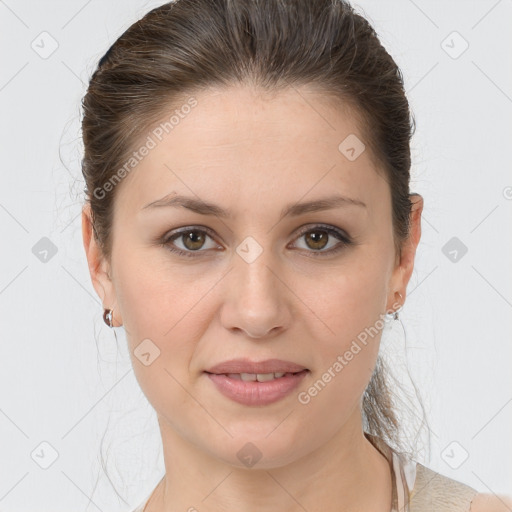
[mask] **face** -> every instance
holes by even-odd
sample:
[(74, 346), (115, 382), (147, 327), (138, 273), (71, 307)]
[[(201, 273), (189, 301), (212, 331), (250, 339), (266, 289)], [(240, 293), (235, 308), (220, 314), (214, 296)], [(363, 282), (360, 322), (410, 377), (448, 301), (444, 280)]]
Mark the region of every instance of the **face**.
[[(364, 143), (364, 135), (348, 110), (335, 109), (313, 90), (287, 90), (271, 96), (244, 87), (226, 89), (211, 89), (195, 96), (197, 105), (157, 143), (118, 186), (115, 202), (111, 262), (104, 261), (91, 237), (87, 214), (84, 209), (84, 239), (93, 281), (105, 307), (114, 308), (115, 325), (124, 324), (137, 380), (158, 415), (162, 431), (204, 454), (236, 466), (244, 466), (237, 452), (250, 441), (263, 454), (258, 467), (278, 467), (313, 452), (345, 429), (360, 427), (360, 400), (375, 367), (385, 312), (402, 305), (419, 237), (420, 200), (416, 205), (411, 239), (397, 261), (394, 247), (389, 184), (375, 166), (367, 149), (353, 160), (338, 148), (351, 133)], [(206, 373), (215, 365), (238, 358), (256, 362), (277, 358), (307, 370), (262, 383)], [(239, 367), (225, 373), (244, 373)]]

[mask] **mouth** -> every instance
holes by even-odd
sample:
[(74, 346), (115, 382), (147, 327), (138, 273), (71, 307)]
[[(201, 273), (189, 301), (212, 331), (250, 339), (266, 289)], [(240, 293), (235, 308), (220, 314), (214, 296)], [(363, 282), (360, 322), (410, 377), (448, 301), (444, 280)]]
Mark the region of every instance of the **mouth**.
[(310, 372), (307, 368), (299, 371), (293, 372), (245, 373), (247, 372), (234, 373), (218, 373), (204, 372), (205, 374), (214, 385), (214, 389), (218, 391), (225, 397), (239, 404), (250, 406), (262, 406), (269, 405), (283, 399), (288, 396), (297, 388), (304, 378)]

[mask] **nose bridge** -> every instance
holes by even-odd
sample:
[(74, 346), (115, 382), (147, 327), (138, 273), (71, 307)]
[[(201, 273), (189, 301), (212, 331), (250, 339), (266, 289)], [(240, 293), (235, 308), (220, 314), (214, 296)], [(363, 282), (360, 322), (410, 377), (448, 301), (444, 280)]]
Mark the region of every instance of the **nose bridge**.
[(266, 237), (264, 242), (261, 235), (259, 238), (261, 243), (256, 240), (253, 236), (248, 236), (240, 243), (236, 249), (237, 257), (235, 261), (237, 279), (240, 285), (241, 300), (247, 299), (262, 302), (276, 302), (279, 291), (275, 282), (276, 280), (274, 267), (276, 266), (276, 260), (273, 249), (269, 244), (270, 237)]

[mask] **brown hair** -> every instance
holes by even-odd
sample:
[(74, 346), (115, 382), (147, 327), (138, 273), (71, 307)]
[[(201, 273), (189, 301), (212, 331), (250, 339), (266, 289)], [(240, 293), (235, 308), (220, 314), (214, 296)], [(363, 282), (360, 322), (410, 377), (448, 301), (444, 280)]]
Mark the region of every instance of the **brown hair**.
[[(193, 93), (214, 86), (227, 87), (238, 84), (254, 85), (264, 91), (275, 92), (292, 86), (311, 85), (341, 105), (349, 106), (359, 122), (364, 141), (390, 187), (392, 202), (392, 219), (397, 257), (409, 233), (411, 206), (409, 187), (411, 158), (410, 143), (415, 127), (404, 90), (403, 78), (400, 69), (381, 44), (373, 27), (344, 0), (177, 0), (153, 9), (124, 32), (101, 59), (84, 96), (82, 130), (85, 150), (81, 166), (86, 185), (85, 192), (91, 207), (95, 236), (106, 258), (111, 257), (113, 203), (118, 186), (106, 192), (103, 187), (130, 157), (137, 143), (169, 108)], [(392, 393), (387, 384), (385, 364), (379, 355), (376, 367), (362, 400), (362, 411), (365, 430), (404, 452)], [(102, 194), (93, 193), (101, 188)]]

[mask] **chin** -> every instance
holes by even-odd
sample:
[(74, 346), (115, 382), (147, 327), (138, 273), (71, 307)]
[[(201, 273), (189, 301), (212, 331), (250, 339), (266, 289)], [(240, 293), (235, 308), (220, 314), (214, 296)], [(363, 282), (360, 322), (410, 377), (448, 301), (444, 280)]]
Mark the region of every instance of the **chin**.
[[(242, 424), (238, 425), (238, 434), (233, 433), (232, 429), (227, 429), (233, 434), (233, 438), (225, 441), (223, 452), (215, 455), (226, 463), (235, 467), (252, 470), (277, 468), (285, 466), (293, 462), (303, 455), (297, 450), (298, 446), (305, 447), (304, 441), (298, 439), (290, 432), (290, 428), (280, 430), (284, 425), (279, 425), (280, 420), (261, 422), (258, 426), (252, 425), (244, 429)], [(216, 447), (212, 445), (213, 451), (221, 445), (216, 443)]]

